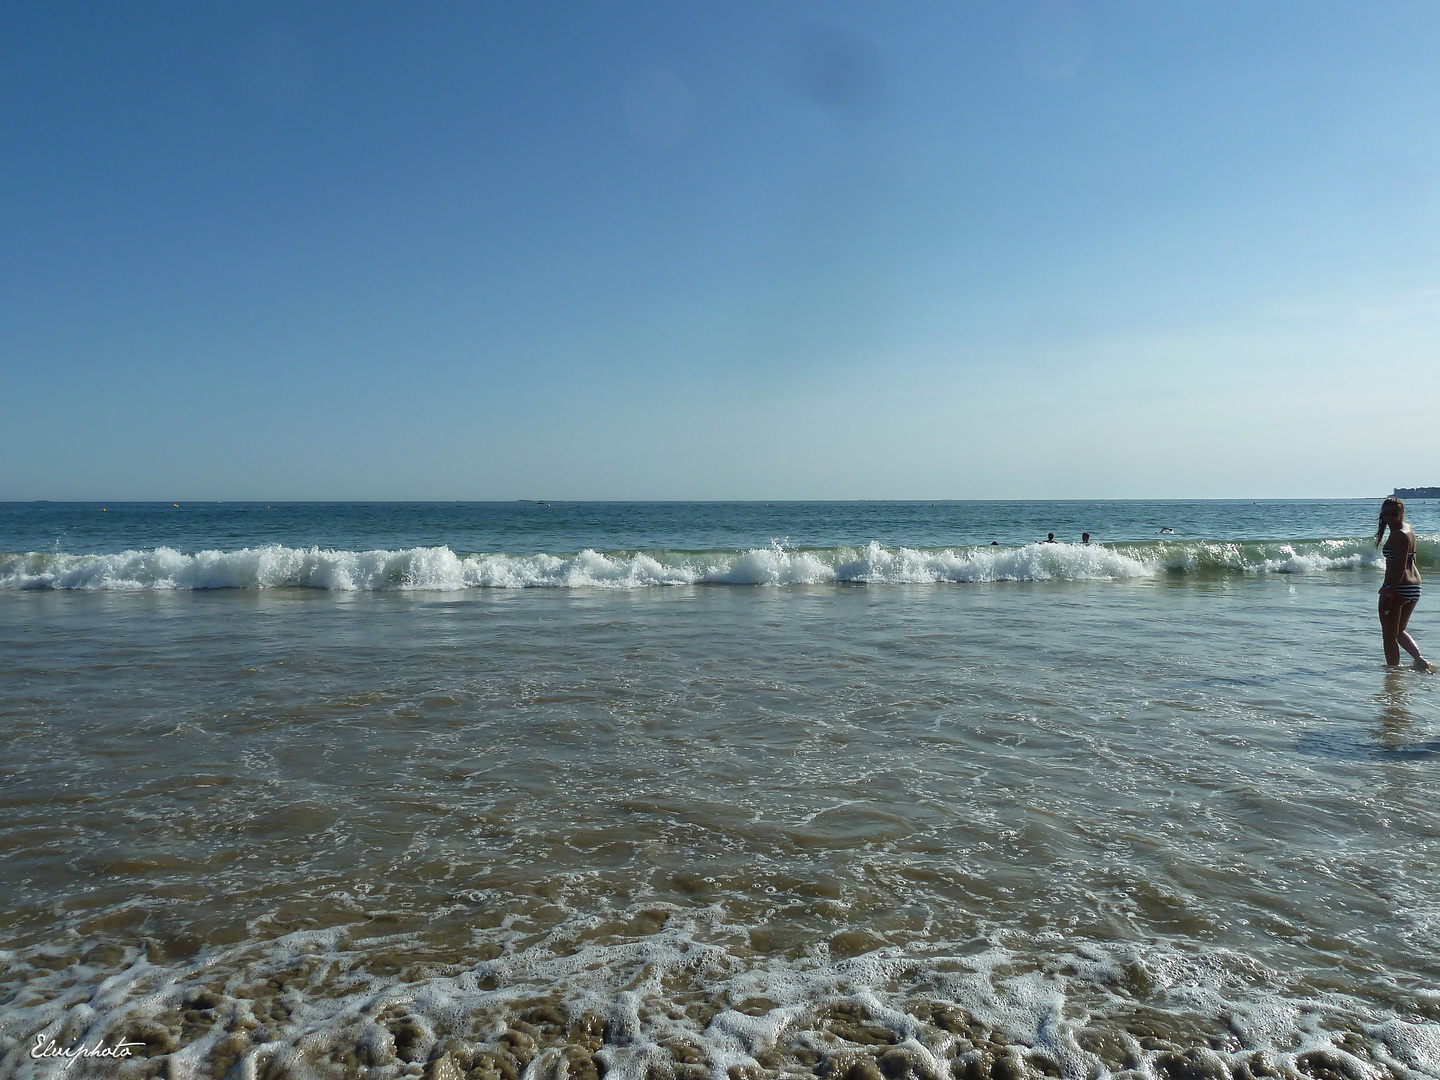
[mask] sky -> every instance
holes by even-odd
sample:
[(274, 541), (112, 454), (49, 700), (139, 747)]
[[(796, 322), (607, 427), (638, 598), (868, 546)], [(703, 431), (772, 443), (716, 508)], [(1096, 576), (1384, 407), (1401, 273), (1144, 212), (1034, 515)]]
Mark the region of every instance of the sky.
[(1360, 497), (1440, 480), (1440, 4), (1425, 3), (754, 2), (668, 3), (0, 4), (0, 499), (692, 499)]

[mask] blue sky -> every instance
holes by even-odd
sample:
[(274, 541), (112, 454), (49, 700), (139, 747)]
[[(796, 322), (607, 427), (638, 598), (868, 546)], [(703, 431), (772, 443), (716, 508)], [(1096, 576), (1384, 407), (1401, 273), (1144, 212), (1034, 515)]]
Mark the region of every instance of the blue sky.
[(847, 4), (3, 5), (0, 14), (0, 421), (6, 452), (0, 499), (966, 498), (1358, 496), (1440, 478), (1440, 5), (1046, 3)]

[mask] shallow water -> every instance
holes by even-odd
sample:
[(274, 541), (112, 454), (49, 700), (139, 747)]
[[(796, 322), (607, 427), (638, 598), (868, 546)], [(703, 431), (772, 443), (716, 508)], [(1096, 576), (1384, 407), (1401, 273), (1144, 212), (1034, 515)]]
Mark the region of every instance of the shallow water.
[[(37, 1032), (65, 1045), (137, 1040), (134, 1059), (74, 1066), (97, 1075), (406, 1075), (442, 1058), (482, 1080), (790, 1075), (939, 1078), (1440, 1075), (1440, 679), (1381, 667), (1373, 607), (1379, 572), (1364, 562), (1300, 572), (1179, 572), (1091, 580), (356, 592), (297, 589), (0, 591), (0, 709), (8, 751), (0, 768), (0, 1072), (37, 1077), (56, 1067), (27, 1057)], [(1426, 597), (1412, 623), (1420, 644), (1440, 653)]]

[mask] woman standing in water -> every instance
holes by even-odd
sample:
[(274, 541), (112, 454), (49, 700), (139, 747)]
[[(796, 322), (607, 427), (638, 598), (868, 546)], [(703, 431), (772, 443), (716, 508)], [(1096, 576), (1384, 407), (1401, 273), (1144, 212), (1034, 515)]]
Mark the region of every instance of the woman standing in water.
[(1405, 631), (1409, 618), (1420, 597), (1422, 580), (1415, 563), (1415, 536), (1413, 530), (1404, 520), (1405, 507), (1402, 500), (1392, 497), (1385, 500), (1380, 511), (1375, 543), (1379, 547), (1387, 526), (1391, 532), (1382, 550), (1386, 560), (1385, 578), (1379, 593), (1379, 612), (1387, 666), (1399, 666), (1399, 651), (1402, 646), (1413, 658), (1415, 668), (1435, 672), (1434, 666), (1424, 659), (1412, 637)]

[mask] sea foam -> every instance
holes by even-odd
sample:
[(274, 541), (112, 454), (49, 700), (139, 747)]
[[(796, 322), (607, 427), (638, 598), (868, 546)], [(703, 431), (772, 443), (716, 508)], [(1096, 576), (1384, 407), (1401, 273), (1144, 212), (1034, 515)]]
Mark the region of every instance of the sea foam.
[[(348, 927), (323, 928), (211, 947), (190, 962), (153, 963), (136, 947), (123, 948), (108, 972), (42, 952), (2, 954), (25, 983), (0, 1021), (0, 1043), (19, 1077), (49, 1074), (17, 1051), (39, 1036), (65, 1045), (115, 1043), (138, 1034), (174, 1044), (165, 1070), (172, 1075), (354, 1075), (361, 1054), (375, 1077), (420, 1076), (420, 1063), (441, 1057), (525, 1067), (524, 1077), (566, 1077), (565, 1063), (601, 1064), (607, 1077), (846, 1074), (857, 1060), (920, 1080), (995, 1075), (1076, 1080), (1114, 1075), (1121, 1054), (1133, 1077), (1177, 1076), (1221, 1080), (1237, 1076), (1311, 1077), (1318, 1062), (1331, 1074), (1361, 1080), (1433, 1075), (1440, 1062), (1440, 1025), (1420, 1017), (1399, 1017), (1336, 993), (1314, 998), (1288, 990), (1283, 973), (1224, 950), (1188, 954), (1160, 944), (1027, 940), (1024, 934), (931, 943), (920, 951), (892, 945), (846, 959), (832, 958), (822, 942), (802, 956), (745, 955), (708, 940), (721, 928), (719, 911), (654, 910), (666, 923), (649, 937), (578, 946), (566, 936), (449, 970), (416, 970), (403, 981), (368, 972), (364, 948), (404, 950), (419, 943), (404, 936), (353, 938)], [(719, 1010), (685, 1009), (700, 995)]]
[[(1382, 566), (1384, 558), (1365, 540), (1343, 539), (1282, 542), (1164, 542), (1108, 545), (1032, 544), (1019, 547), (963, 547), (924, 549), (870, 543), (862, 547), (790, 548), (778, 543), (742, 551), (636, 551), (514, 555), (495, 553), (457, 554), (447, 546), (357, 551), (272, 545), (229, 551), (183, 552), (167, 547), (107, 554), (29, 553), (0, 555), (0, 589), (151, 590), (301, 588), (338, 591), (569, 588), (590, 587), (624, 589), (697, 584), (770, 586), (836, 583), (894, 584), (1072, 580), (1117, 581), (1186, 573), (1294, 574)], [(1423, 538), (1419, 553), (1422, 567), (1436, 562), (1436, 538)]]

